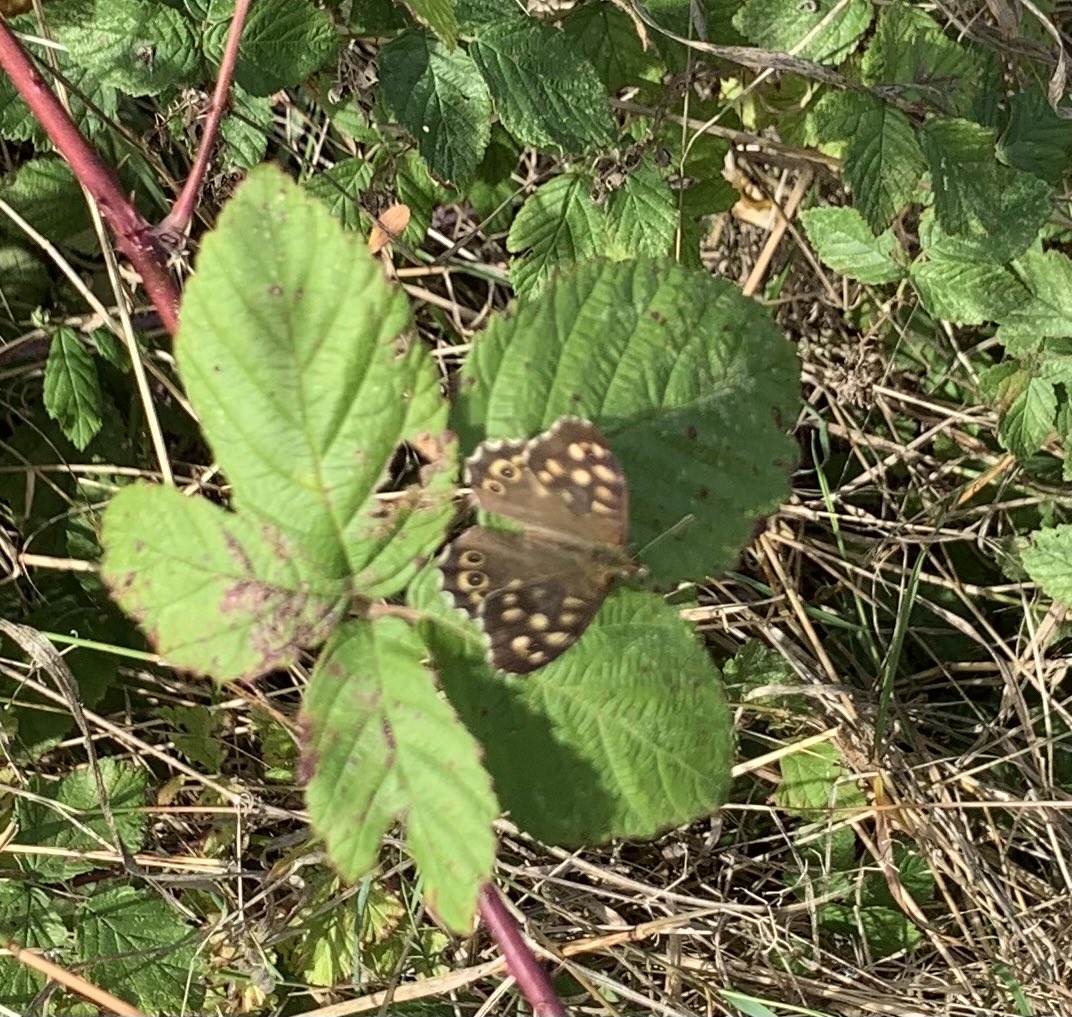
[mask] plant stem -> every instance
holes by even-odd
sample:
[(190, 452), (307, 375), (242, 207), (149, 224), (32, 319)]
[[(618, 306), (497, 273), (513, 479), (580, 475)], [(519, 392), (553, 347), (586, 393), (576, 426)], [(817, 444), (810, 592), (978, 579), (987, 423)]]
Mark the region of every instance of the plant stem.
[(530, 1006), (535, 1017), (566, 1017), (567, 1012), (555, 992), (547, 974), (533, 954), (497, 888), (490, 882), (482, 887), (479, 897), (479, 911), (482, 919), (501, 949), (509, 971)]
[(45, 130), (56, 149), (68, 162), (77, 178), (93, 198), (115, 236), (117, 246), (130, 261), (141, 277), (146, 292), (156, 309), (165, 328), (174, 336), (178, 325), (179, 293), (167, 268), (166, 254), (147, 223), (124, 194), (115, 175), (88, 143), (35, 67), (27, 53), (9, 29), (6, 19), (0, 16), (0, 68), (8, 74), (20, 95)]
[(157, 228), (156, 233), (166, 245), (177, 246), (178, 240), (187, 232), (215, 143), (222, 117), (228, 106), (241, 35), (251, 0), (236, 0), (229, 32), (196, 157), (181, 193), (169, 213)]

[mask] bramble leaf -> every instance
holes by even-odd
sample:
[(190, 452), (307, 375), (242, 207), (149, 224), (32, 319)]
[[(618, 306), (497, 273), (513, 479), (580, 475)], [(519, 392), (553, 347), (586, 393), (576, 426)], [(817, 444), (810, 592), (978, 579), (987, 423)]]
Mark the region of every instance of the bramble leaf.
[(75, 934), (80, 956), (85, 959), (87, 975), (95, 984), (148, 1013), (179, 1013), (198, 1010), (203, 1002), (206, 974), (197, 947), (198, 931), (183, 921), (178, 907), (132, 886), (117, 886), (89, 896), (75, 910)]
[(569, 38), (547, 25), (527, 19), (510, 19), (482, 25), (469, 51), (484, 76), (503, 126), (522, 143), (544, 150), (560, 149), (568, 153), (580, 153), (594, 147), (611, 144), (616, 136), (605, 89), (591, 64), (575, 50)]
[(433, 173), (446, 180), (464, 184), (472, 177), (482, 158), (490, 137), (491, 99), (486, 85), (474, 61), (461, 49), (450, 50), (429, 33), (411, 31), (402, 34), (382, 47), (379, 56), (380, 80), (384, 99), (417, 142), (418, 149)]
[(322, 654), (307, 691), (303, 707), (304, 765), (314, 773), (305, 790), (313, 824), (325, 839), (336, 867), (349, 881), (363, 875), (375, 864), (383, 835), (397, 818), (404, 821), (408, 846), (423, 875), (425, 899), (445, 925), (460, 933), (470, 931), (479, 886), (491, 876), (495, 845), (492, 824), (498, 815), (498, 806), (473, 737), (438, 693), (432, 673), (420, 662), (427, 652), (418, 634), (402, 619), (386, 617), (369, 622), (351, 622), (341, 627)]
[[(300, 648), (321, 642), (354, 596), (382, 597), (402, 589), (416, 570), (416, 559), (433, 551), (450, 517), (455, 446), (444, 434), (447, 410), (426, 350), (404, 337), (410, 316), (404, 293), (389, 287), (362, 239), (342, 231), (326, 209), (271, 166), (252, 171), (202, 243), (197, 272), (187, 287), (176, 346), (179, 371), (219, 463), (233, 486), (230, 512), (202, 498), (185, 498), (173, 490), (139, 484), (119, 491), (104, 514), (102, 575), (121, 606), (138, 619), (163, 654), (178, 666), (224, 679), (259, 674), (293, 660)], [(382, 500), (393, 455), (403, 441), (416, 442), (430, 461), (419, 481)]]
[(495, 318), (474, 344), (461, 372), (460, 397), (451, 420), (467, 449), (484, 438), (522, 437), (538, 433), (563, 414), (587, 416), (600, 426), (626, 470), (630, 488), (631, 543), (659, 582), (700, 579), (734, 560), (758, 517), (774, 508), (785, 494), (795, 450), (783, 431), (797, 415), (799, 392), (797, 355), (766, 313), (727, 281), (661, 259), (624, 262), (590, 261), (552, 281), (538, 300), (521, 300), (512, 315)]
[(101, 428), (102, 395), (94, 361), (72, 328), (62, 326), (53, 333), (44, 378), (44, 402), (49, 415), (58, 423), (68, 438), (80, 451), (85, 448)]
[[(725, 799), (733, 751), (732, 725), (718, 674), (705, 650), (675, 609), (653, 594), (620, 589), (613, 592), (579, 642), (534, 675), (518, 680), (492, 674), (485, 661), (485, 647), (472, 625), (444, 601), (438, 575), (430, 569), (410, 587), (411, 602), (436, 618), (425, 625), (426, 637), (450, 700), (481, 743), (502, 804), (521, 827), (538, 839), (565, 844), (594, 844), (616, 837), (643, 838), (708, 813)], [(675, 731), (672, 747), (658, 732)]]
[(627, 177), (620, 188), (614, 191), (607, 200), (606, 213), (607, 229), (615, 255), (663, 257), (671, 254), (677, 231), (678, 217), (675, 198), (661, 172), (650, 161), (646, 161)]
[(515, 218), (507, 238), (507, 250), (517, 255), (510, 267), (511, 279), (519, 296), (536, 294), (555, 272), (601, 253), (606, 240), (606, 223), (604, 213), (590, 197), (590, 179), (582, 175), (565, 173), (553, 177), (529, 196)]
[(892, 256), (898, 245), (890, 229), (876, 237), (855, 208), (816, 207), (805, 211), (801, 216), (808, 237), (821, 260), (836, 272), (863, 283), (875, 285), (897, 281), (905, 275), (905, 270)]
[(819, 0), (806, 4), (793, 0), (745, 0), (733, 18), (733, 26), (756, 46), (779, 51), (792, 51), (797, 56), (823, 63), (838, 64), (850, 55), (869, 26), (872, 16), (872, 5), (866, 0)]
[(996, 149), (997, 157), (1008, 166), (1033, 174), (1050, 183), (1057, 183), (1068, 168), (1072, 147), (1072, 123), (1055, 113), (1040, 90), (1036, 87), (1017, 93), (1011, 99), (1009, 121), (997, 142)]
[(1021, 550), (1021, 559), (1025, 569), (1033, 581), (1039, 584), (1047, 595), (1055, 600), (1068, 604), (1072, 603), (1072, 525), (1063, 524), (1035, 532)]

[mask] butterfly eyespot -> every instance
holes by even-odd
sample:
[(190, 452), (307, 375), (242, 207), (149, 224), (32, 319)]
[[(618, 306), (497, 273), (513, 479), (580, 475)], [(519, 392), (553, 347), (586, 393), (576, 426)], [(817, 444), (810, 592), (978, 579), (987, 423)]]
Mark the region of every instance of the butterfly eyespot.
[(491, 466), (489, 471), (495, 477), (502, 480), (511, 481), (516, 480), (519, 476), (519, 470), (516, 464), (511, 461), (499, 460)]
[(462, 585), (470, 590), (476, 590), (481, 589), (488, 584), (488, 577), (482, 572), (474, 570), (461, 573), (459, 578)]
[(461, 560), (463, 564), (471, 566), (479, 566), (483, 564), (485, 560), (484, 554), (479, 551), (474, 549), (464, 552), (461, 556)]
[(490, 478), (486, 478), (481, 485), (483, 489), (495, 495), (501, 495), (505, 493), (505, 487), (500, 481)]

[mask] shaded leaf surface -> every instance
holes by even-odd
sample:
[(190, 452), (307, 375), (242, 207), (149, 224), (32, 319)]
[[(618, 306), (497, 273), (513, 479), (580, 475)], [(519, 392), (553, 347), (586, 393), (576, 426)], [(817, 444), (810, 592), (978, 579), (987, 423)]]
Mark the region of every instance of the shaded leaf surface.
[(487, 437), (524, 437), (540, 432), (565, 413), (589, 417), (602, 430), (625, 469), (630, 488), (631, 544), (660, 583), (700, 577), (733, 561), (759, 516), (775, 507), (786, 492), (794, 451), (784, 432), (798, 412), (798, 368), (795, 352), (761, 309), (728, 282), (663, 261), (642, 259), (631, 263), (590, 262), (555, 280), (538, 301), (521, 302), (513, 315), (496, 319), (475, 343), (464, 367), (453, 423), (467, 449)]

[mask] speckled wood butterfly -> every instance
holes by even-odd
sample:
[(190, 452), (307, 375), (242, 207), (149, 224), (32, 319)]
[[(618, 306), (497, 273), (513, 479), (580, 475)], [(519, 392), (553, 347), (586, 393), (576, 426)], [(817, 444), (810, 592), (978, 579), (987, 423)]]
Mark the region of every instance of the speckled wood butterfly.
[(519, 532), (473, 526), (448, 545), (439, 560), (444, 586), (456, 606), (481, 623), (490, 643), (490, 660), (497, 669), (516, 674), (529, 673), (559, 656), (579, 638), (599, 610), (615, 579), (636, 570), (625, 549), (628, 530), (628, 492), (622, 468), (595, 425), (577, 418), (563, 417), (544, 433), (529, 441), (505, 440), (484, 442), (467, 461), (467, 479), (479, 507), (520, 527)]

